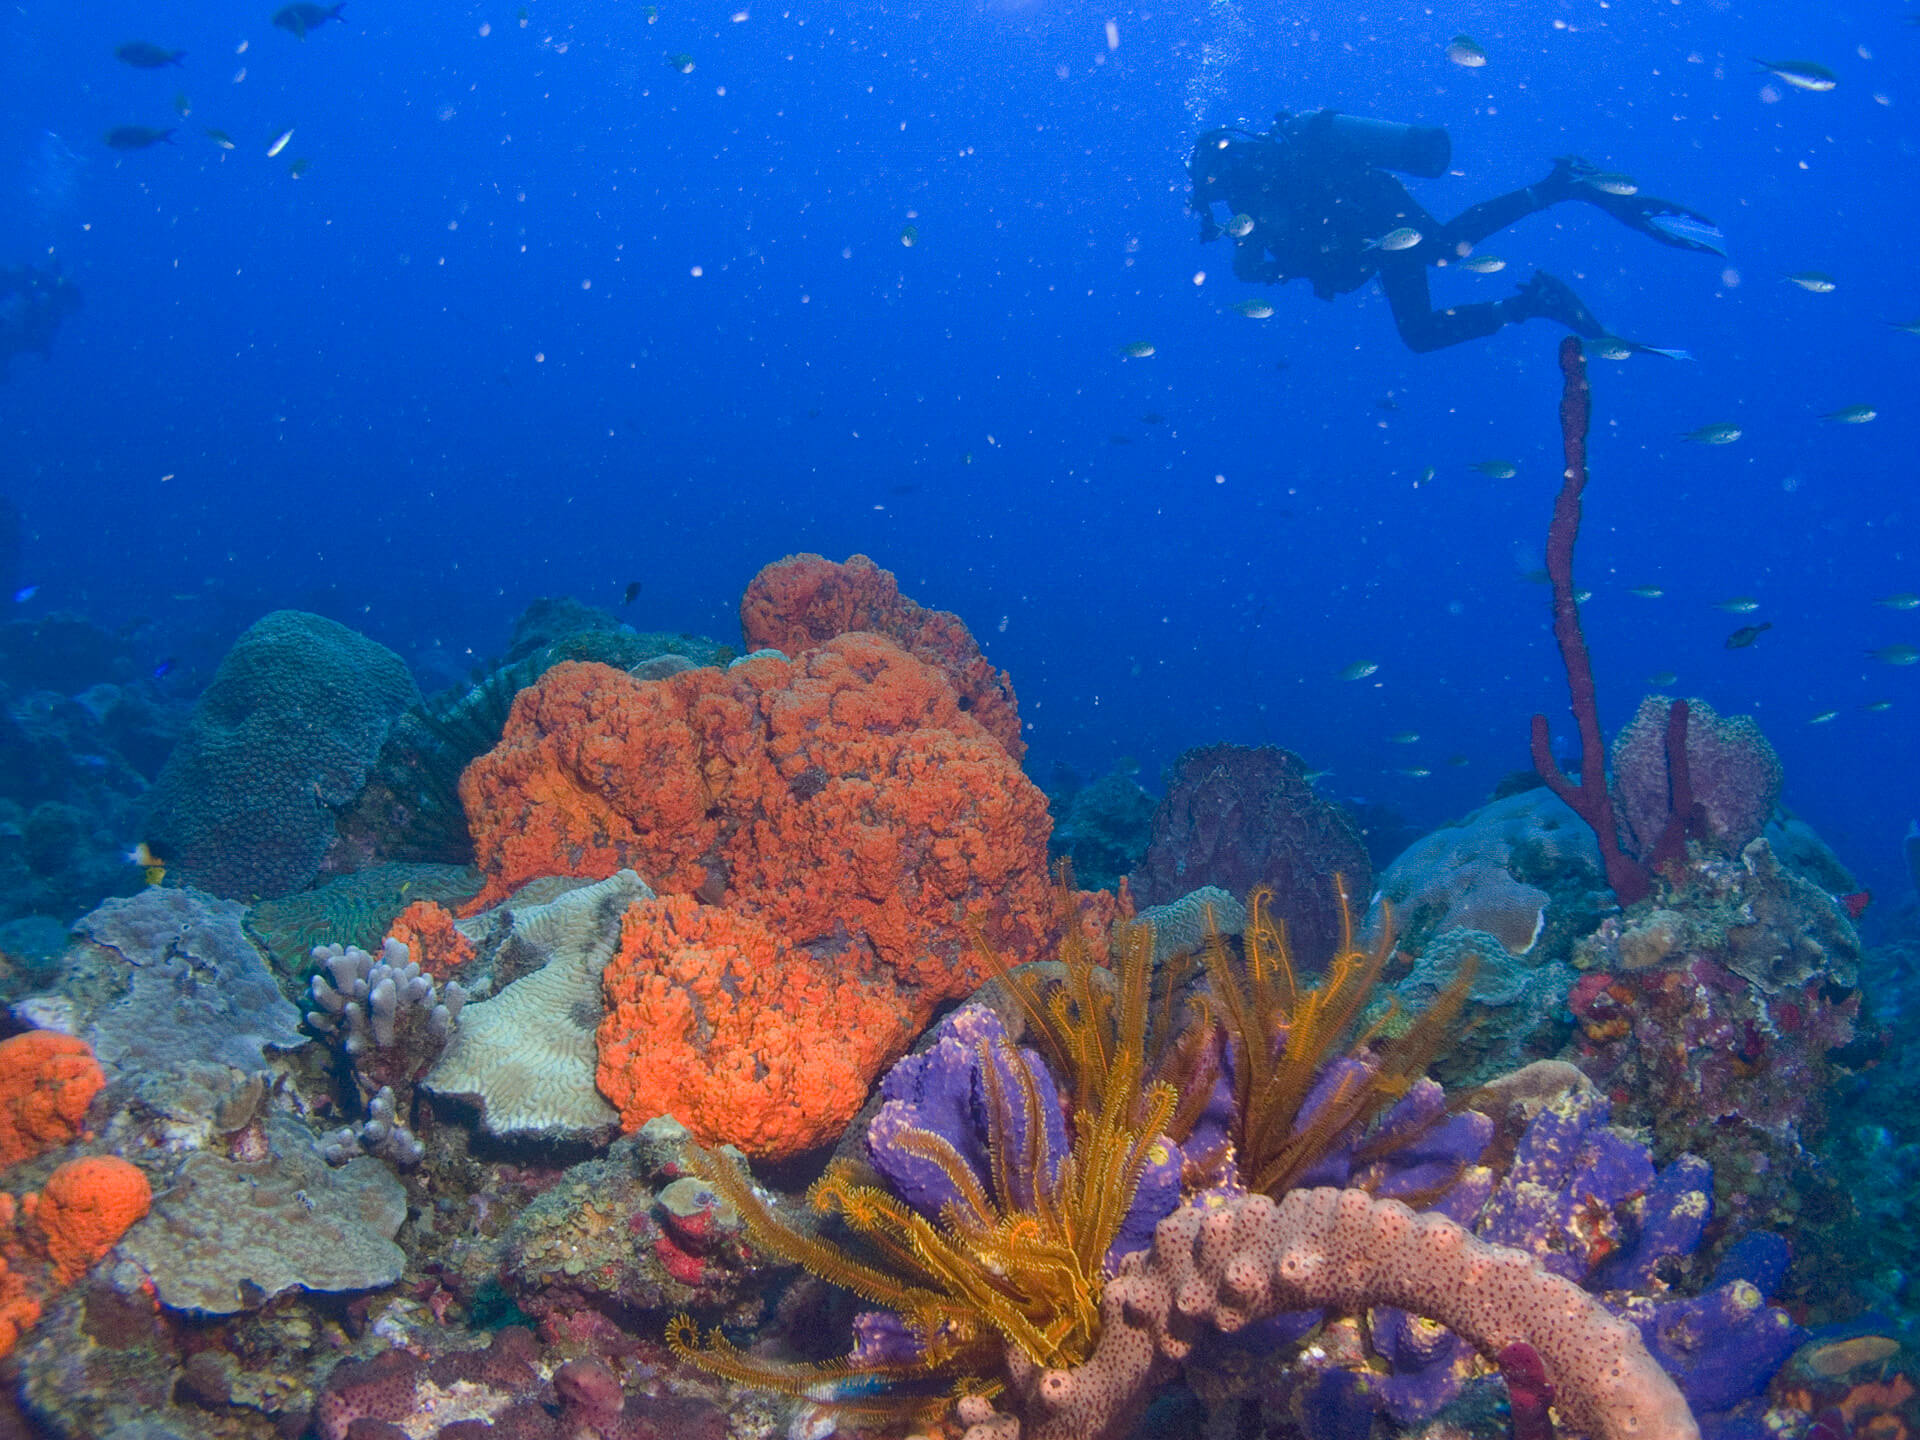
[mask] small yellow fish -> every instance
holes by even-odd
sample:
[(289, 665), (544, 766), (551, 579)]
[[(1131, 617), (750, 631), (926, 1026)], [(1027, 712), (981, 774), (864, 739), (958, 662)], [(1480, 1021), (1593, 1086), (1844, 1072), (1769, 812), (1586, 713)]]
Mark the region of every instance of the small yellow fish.
[(1630, 587), (1627, 593), (1639, 598), (1650, 599), (1661, 598), (1664, 594), (1663, 588), (1655, 585), (1641, 585)]
[(1366, 248), (1377, 248), (1383, 251), (1396, 252), (1407, 250), (1420, 244), (1423, 238), (1421, 232), (1410, 226), (1402, 226), (1391, 230), (1376, 240), (1367, 242)]
[(272, 142), (266, 153), (268, 158), (275, 158), (282, 152), (292, 137), (294, 131), (290, 129), (281, 134), (277, 139)]
[(1156, 352), (1156, 348), (1151, 342), (1143, 341), (1134, 341), (1121, 346), (1118, 351), (1123, 357), (1138, 359), (1152, 357)]
[(1224, 228), (1226, 233), (1233, 238), (1243, 238), (1251, 233), (1256, 224), (1250, 215), (1243, 213), (1237, 213), (1229, 220)]
[(1904, 642), (1897, 642), (1867, 652), (1871, 657), (1890, 665), (1901, 666), (1911, 665), (1920, 660), (1920, 647)]
[(1501, 256), (1489, 255), (1473, 255), (1460, 262), (1462, 268), (1476, 274), (1492, 274), (1504, 269), (1508, 263)]
[(1818, 714), (1811, 718), (1809, 724), (1816, 725), (1829, 723), (1836, 719), (1839, 712), (1834, 710), (1829, 710)]
[(1495, 458), (1475, 463), (1469, 467), (1493, 479), (1502, 480), (1514, 478), (1518, 472), (1517, 465), (1513, 461)]
[(1362, 660), (1353, 663), (1343, 668), (1339, 673), (1339, 678), (1350, 681), (1356, 681), (1372, 676), (1380, 668), (1377, 662)]
[(1821, 418), (1825, 423), (1844, 424), (1864, 424), (1877, 418), (1878, 410), (1869, 404), (1859, 404), (1846, 407), (1824, 414)]
[(1808, 270), (1787, 275), (1785, 279), (1810, 293), (1819, 294), (1833, 293), (1838, 287), (1833, 277), (1823, 272)]
[(1676, 672), (1668, 670), (1657, 672), (1647, 677), (1647, 683), (1657, 688), (1664, 688), (1672, 686), (1677, 683), (1678, 677)]
[(1258, 320), (1270, 319), (1275, 313), (1274, 307), (1269, 303), (1261, 300), (1248, 299), (1235, 304), (1232, 308), (1245, 317)]
[(1488, 56), (1482, 47), (1469, 35), (1463, 33), (1453, 36), (1445, 48), (1445, 56), (1451, 62), (1464, 68), (1482, 68), (1488, 63)]
[(1828, 1379), (1836, 1378), (1864, 1366), (1885, 1360), (1898, 1353), (1901, 1348), (1900, 1342), (1890, 1337), (1877, 1335), (1861, 1335), (1818, 1346), (1805, 1353), (1803, 1362), (1813, 1373)]
[(1909, 610), (1920, 608), (1920, 595), (1909, 592), (1902, 592), (1876, 598), (1873, 603), (1886, 608), (1901, 610)]
[(1724, 422), (1702, 426), (1680, 437), (1689, 442), (1714, 446), (1730, 444), (1740, 439), (1743, 433), (1741, 428), (1729, 422)]
[(1730, 614), (1749, 614), (1759, 609), (1759, 601), (1751, 596), (1739, 595), (1714, 603), (1714, 608)]

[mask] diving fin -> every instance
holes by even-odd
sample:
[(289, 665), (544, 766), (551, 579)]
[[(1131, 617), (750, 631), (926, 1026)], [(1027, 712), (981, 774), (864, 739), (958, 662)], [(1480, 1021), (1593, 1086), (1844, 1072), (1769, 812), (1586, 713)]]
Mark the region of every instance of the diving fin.
[(1614, 195), (1588, 186), (1580, 198), (1608, 212), (1623, 223), (1662, 243), (1684, 249), (1726, 256), (1724, 233), (1708, 217), (1678, 203), (1656, 197), (1639, 195)]

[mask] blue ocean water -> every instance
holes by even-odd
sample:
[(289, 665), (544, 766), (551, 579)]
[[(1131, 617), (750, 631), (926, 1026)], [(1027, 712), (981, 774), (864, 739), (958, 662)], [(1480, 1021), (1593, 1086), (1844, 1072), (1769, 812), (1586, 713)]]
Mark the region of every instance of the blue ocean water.
[[(16, 356), (0, 389), (0, 489), (24, 514), (22, 615), (76, 609), (205, 675), (244, 625), (277, 605), (331, 614), (402, 652), (431, 690), (502, 647), (511, 617), (539, 593), (618, 608), (636, 626), (735, 636), (738, 594), (760, 565), (794, 551), (871, 554), (921, 603), (958, 611), (1019, 690), (1035, 775), (1137, 761), (1148, 781), (1185, 746), (1223, 739), (1284, 744), (1332, 773), (1325, 784), (1433, 824), (1468, 809), (1526, 757), (1526, 716), (1543, 709), (1570, 735), (1539, 559), (1558, 473), (1556, 328), (1541, 321), (1429, 356), (1406, 351), (1375, 288), (1337, 300), (1242, 285), (1185, 209), (1185, 157), (1203, 127), (1322, 107), (1448, 128), (1455, 173), (1408, 184), (1437, 216), (1537, 179), (1569, 152), (1714, 216), (1729, 237), (1726, 260), (1659, 247), (1588, 206), (1564, 205), (1488, 242), (1507, 270), (1436, 278), (1440, 300), (1499, 298), (1538, 265), (1567, 277), (1613, 330), (1698, 357), (1593, 362), (1597, 435), (1578, 570), (1608, 730), (1669, 670), (1669, 690), (1757, 716), (1787, 765), (1787, 797), (1886, 900), (1907, 889), (1898, 842), (1920, 802), (1920, 667), (1889, 667), (1867, 651), (1920, 638), (1920, 614), (1872, 603), (1920, 587), (1911, 495), (1920, 340), (1889, 325), (1920, 319), (1913, 188), (1920, 31), (1895, 7), (1637, 1), (1428, 7), (1231, 0), (1116, 11), (1068, 1), (840, 6), (355, 0), (303, 40), (270, 24), (273, 4), (17, 3), (0, 8), (0, 265), (56, 260), (85, 296), (48, 358)], [(1840, 78), (1826, 93), (1788, 87), (1750, 58), (1817, 60)], [(187, 52), (180, 68), (132, 70), (112, 50), (136, 38)], [(118, 124), (176, 127), (171, 143), (117, 152), (101, 137)], [(1448, 62), (1456, 31), (1485, 47), (1483, 69)], [(1678, 436), (1723, 421), (1744, 434), (1707, 448)], [(1818, 418), (1857, 403), (1879, 412), (1858, 427)], [(1811, 269), (1837, 282), (1817, 295), (1783, 278)], [(1496, 456), (1519, 466), (1507, 481), (1468, 468)], [(1737, 626), (1765, 622), (1756, 645), (1724, 648)], [(1256, 322), (1231, 307), (1258, 295), (1277, 313)]]

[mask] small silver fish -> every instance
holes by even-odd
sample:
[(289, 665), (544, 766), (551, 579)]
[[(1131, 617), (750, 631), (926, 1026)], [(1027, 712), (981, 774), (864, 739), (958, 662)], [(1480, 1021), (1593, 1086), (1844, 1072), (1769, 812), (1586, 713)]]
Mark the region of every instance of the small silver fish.
[(1502, 459), (1488, 459), (1474, 464), (1469, 467), (1493, 479), (1502, 480), (1514, 478), (1518, 472), (1518, 467), (1513, 461)]
[(1821, 294), (1833, 293), (1838, 287), (1836, 280), (1824, 272), (1809, 270), (1786, 275), (1785, 279), (1810, 293)]
[(1392, 252), (1404, 251), (1420, 244), (1423, 238), (1421, 232), (1410, 226), (1402, 226), (1391, 230), (1376, 240), (1370, 241), (1362, 248), (1377, 248), (1383, 251)]
[(1714, 608), (1730, 614), (1747, 614), (1759, 610), (1759, 601), (1749, 596), (1739, 595), (1714, 603)]
[(1502, 257), (1495, 255), (1472, 255), (1460, 262), (1462, 267), (1472, 273), (1481, 274), (1493, 274), (1505, 268), (1507, 263)]
[(1261, 300), (1248, 299), (1237, 303), (1232, 307), (1240, 314), (1248, 318), (1259, 320), (1271, 318), (1275, 313), (1274, 307), (1269, 303)]
[(1744, 430), (1729, 421), (1700, 427), (1693, 431), (1685, 433), (1681, 438), (1694, 443), (1716, 446), (1730, 444), (1740, 439)]
[(1457, 34), (1448, 42), (1444, 52), (1449, 61), (1464, 68), (1482, 68), (1488, 63), (1488, 56), (1482, 47), (1468, 34)]
[(1790, 60), (1775, 62), (1753, 57), (1754, 63), (1792, 87), (1809, 92), (1826, 92), (1835, 89), (1839, 78), (1832, 70), (1815, 62), (1800, 60)]
[(1637, 182), (1632, 177), (1622, 174), (1601, 172), (1580, 177), (1583, 183), (1605, 194), (1622, 197), (1627, 197), (1637, 194), (1639, 190)]
[(1362, 660), (1353, 663), (1343, 668), (1339, 673), (1339, 678), (1350, 681), (1356, 681), (1372, 676), (1380, 668), (1377, 662)]
[(1864, 424), (1877, 418), (1878, 412), (1876, 408), (1866, 403), (1846, 407), (1824, 414), (1821, 418), (1824, 422), (1842, 424)]

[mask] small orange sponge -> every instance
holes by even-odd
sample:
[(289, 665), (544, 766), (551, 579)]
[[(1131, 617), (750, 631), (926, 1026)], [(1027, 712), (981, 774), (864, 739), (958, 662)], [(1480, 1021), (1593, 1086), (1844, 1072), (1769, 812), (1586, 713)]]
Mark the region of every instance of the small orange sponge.
[(79, 1279), (115, 1245), (131, 1225), (148, 1213), (152, 1196), (148, 1180), (140, 1169), (119, 1157), (99, 1155), (70, 1162), (55, 1168), (42, 1190), (35, 1214), (56, 1285), (65, 1286)]
[(0, 1170), (70, 1142), (80, 1133), (88, 1107), (105, 1082), (104, 1074), (85, 1041), (52, 1031), (30, 1031), (0, 1042)]
[(387, 937), (407, 945), (410, 960), (420, 965), (422, 971), (438, 979), (447, 979), (476, 957), (476, 949), (472, 941), (457, 929), (451, 912), (435, 902), (420, 899), (410, 905), (394, 920)]

